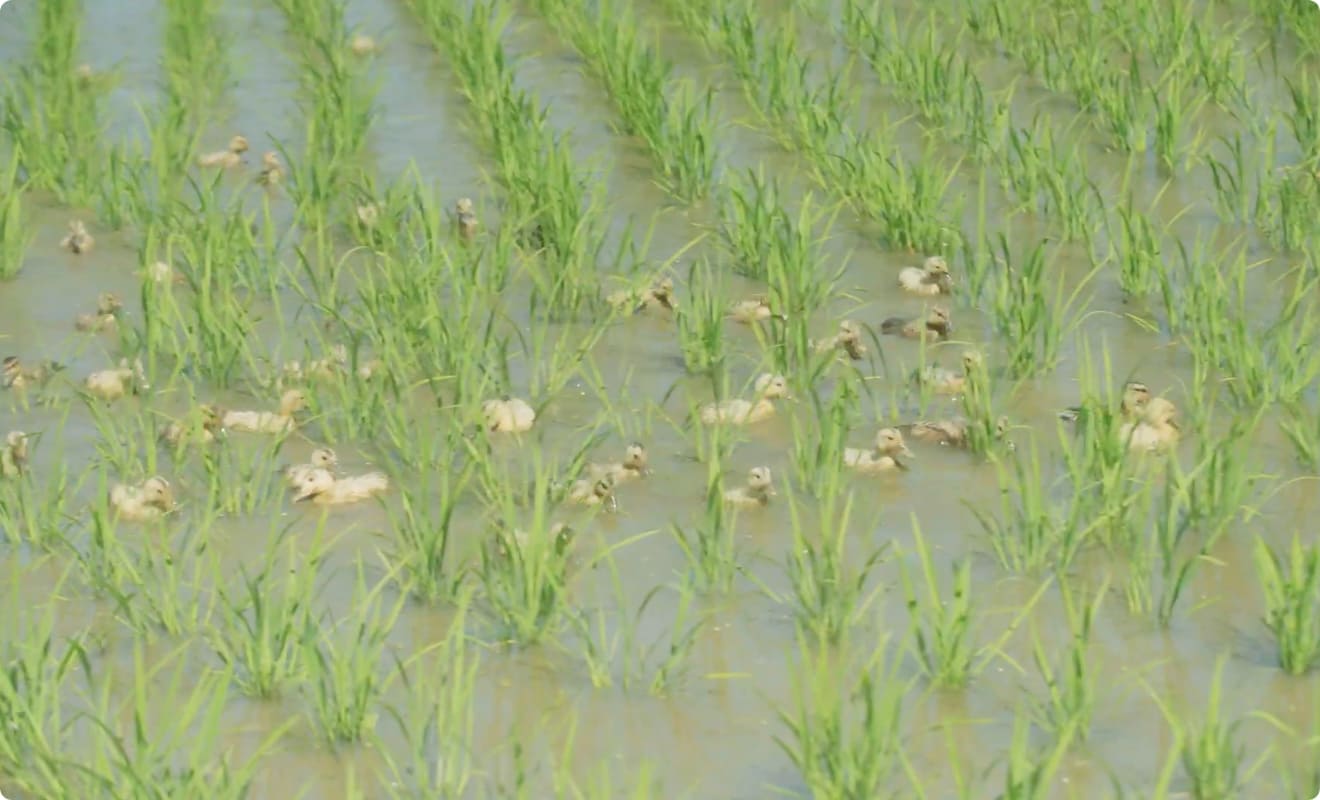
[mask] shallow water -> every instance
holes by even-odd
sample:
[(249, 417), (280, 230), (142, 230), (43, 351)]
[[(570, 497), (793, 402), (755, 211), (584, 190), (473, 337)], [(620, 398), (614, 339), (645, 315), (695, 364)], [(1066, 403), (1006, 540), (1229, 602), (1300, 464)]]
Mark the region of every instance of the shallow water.
[[(468, 622), (479, 661), (468, 746), (476, 773), (463, 796), (572, 796), (555, 775), (567, 774), (602, 797), (626, 797), (633, 781), (650, 783), (655, 797), (756, 798), (808, 791), (775, 738), (787, 736), (776, 710), (792, 706), (799, 666), (786, 558), (795, 545), (788, 497), (793, 424), (813, 413), (809, 402), (784, 402), (777, 417), (740, 433), (724, 479), (737, 486), (751, 466), (770, 465), (781, 494), (769, 507), (739, 514), (735, 540), (744, 569), (727, 598), (699, 598), (685, 609), (680, 588), (691, 568), (668, 528), (701, 520), (707, 479), (681, 423), (689, 403), (711, 399), (710, 381), (686, 376), (670, 317), (644, 313), (614, 326), (590, 355), (629, 430), (613, 430), (592, 457), (612, 460), (631, 438), (646, 441), (653, 475), (618, 490), (619, 514), (563, 513), (579, 529), (578, 564), (621, 543), (611, 560), (582, 569), (571, 585), (571, 602), (612, 633), (657, 589), (635, 625), (635, 650), (648, 652), (638, 686), (594, 688), (574, 635), (527, 650), (504, 648), (479, 621), (480, 595)], [(1283, 434), (1268, 420), (1251, 450), (1253, 469), (1267, 476), (1250, 496), (1252, 506), (1202, 561), (1167, 629), (1128, 611), (1120, 588), (1111, 587), (1096, 625), (1089, 660), (1100, 680), (1089, 738), (1069, 751), (1047, 797), (1109, 797), (1115, 778), (1131, 796), (1151, 796), (1174, 744), (1160, 705), (1194, 715), (1204, 705), (1219, 654), (1226, 653), (1223, 710), (1228, 719), (1248, 716), (1240, 733), (1248, 764), (1267, 757), (1238, 797), (1283, 798), (1283, 776), (1313, 781), (1320, 702), (1313, 679), (1279, 671), (1251, 558), (1257, 535), (1278, 547), (1299, 532), (1309, 541), (1320, 500)], [(849, 558), (892, 547), (867, 586), (876, 596), (858, 631), (858, 653), (887, 636), (901, 643), (909, 624), (898, 564), (909, 566), (914, 519), (931, 548), (944, 592), (952, 561), (972, 558), (977, 643), (1000, 650), (966, 689), (934, 691), (916, 680), (905, 701), (904, 752), (928, 797), (955, 797), (950, 742), (973, 797), (997, 794), (1015, 715), (1046, 690), (1033, 664), (1033, 642), (1061, 655), (1070, 638), (1057, 587), (1051, 584), (1016, 630), (1010, 627), (1046, 578), (1009, 576), (996, 562), (972, 510), (997, 511), (1001, 485), (995, 465), (960, 451), (915, 445), (910, 471), (853, 479)], [(367, 74), (377, 88), (370, 148), (381, 187), (412, 169), (437, 186), (443, 206), (470, 195), (488, 226), (497, 222), (498, 188), (453, 73), (401, 1), (349, 0), (345, 22), (384, 45)], [(120, 525), (120, 540), (206, 561), (194, 591), (210, 597), (223, 582), (262, 565), (271, 546), (302, 559), (323, 544), (315, 601), (325, 621), (357, 622), (359, 569), (368, 587), (388, 577), (378, 553), (391, 542), (391, 515), (370, 503), (322, 513), (277, 495), (252, 514), (207, 518), (205, 485), (178, 482), (183, 510), (162, 532)], [(521, 85), (547, 107), (550, 126), (569, 137), (579, 171), (604, 181), (612, 242), (628, 227), (654, 229), (645, 261), (661, 264), (715, 222), (714, 203), (673, 208), (638, 142), (614, 133), (609, 98), (547, 21), (520, 2), (504, 35)], [(91, 222), (97, 249), (79, 258), (57, 247), (72, 211), (40, 196), (33, 201), (35, 237), (19, 277), (0, 286), (0, 333), (5, 354), (57, 359), (73, 382), (119, 358), (117, 339), (73, 332), (72, 319), (108, 290), (126, 298), (128, 322), (140, 319), (138, 239)], [(1079, 338), (1066, 338), (1055, 370), (999, 394), (1020, 453), (1035, 439), (1050, 481), (1063, 470), (1053, 411), (1077, 402), (1086, 370), (1078, 340), (1110, 358), (1115, 381), (1134, 376), (1188, 408), (1194, 366), (1186, 347), (1164, 334), (1157, 300), (1144, 309), (1125, 302), (1111, 266), (1093, 281)], [(389, 680), (381, 693), (372, 743), (333, 750), (320, 743), (305, 693), (254, 701), (232, 688), (220, 722), (222, 743), (237, 755), (254, 752), (270, 733), (291, 722), (287, 735), (258, 762), (250, 797), (383, 797), (389, 758), (403, 758), (408, 746), (384, 709), (417, 703), (401, 680)], [(97, 636), (96, 670), (110, 677), (113, 698), (130, 698), (142, 663), (169, 663), (175, 649), (196, 668), (218, 662), (205, 636), (140, 638), (59, 548), (49, 557), (0, 539), (5, 617), (23, 626), (54, 608), (57, 637)], [(277, 144), (296, 154), (303, 139), (294, 48), (276, 4), (247, 0), (218, 5), (236, 71), (201, 147), (215, 149), (237, 131), (253, 139), (247, 170)], [(86, 0), (83, 58), (98, 70), (117, 66), (119, 83), (105, 101), (108, 139), (140, 137), (144, 110), (159, 99), (160, 7)], [(751, 112), (733, 74), (672, 25), (654, 27), (679, 76), (716, 87), (723, 171), (760, 167), (781, 180), (790, 214), (809, 191), (818, 203), (839, 201), (811, 180), (804, 160), (778, 146)], [(0, 430), (43, 431), (31, 468), (38, 484), (61, 467), (92, 476), (71, 491), (73, 549), (89, 547), (86, 507), (119, 478), (96, 449), (103, 432), (82, 402), (27, 407), (11, 392), (0, 403)], [(921, 313), (925, 301), (897, 293), (895, 271), (922, 257), (879, 247), (874, 231), (845, 208), (820, 250), (823, 264), (847, 263), (843, 292), (811, 322), (813, 335), (828, 335), (844, 314), (872, 325), (889, 316)], [(1251, 230), (1219, 222), (1207, 169), (1198, 166), (1174, 179), (1149, 212), (1186, 242), (1206, 234), (1225, 247), (1240, 235), (1261, 267), (1249, 301), (1263, 323), (1273, 319), (1290, 285), (1276, 280), (1301, 259), (1270, 252)], [(915, 343), (885, 338), (883, 357), (865, 365), (870, 390), (848, 444), (864, 447), (877, 423), (957, 412), (946, 398), (924, 407), (904, 378), (924, 357)], [(601, 404), (581, 376), (553, 398), (527, 439), (495, 443), (494, 460), (518, 466), (530, 441), (550, 453), (568, 453), (597, 427)], [(1024, 248), (1045, 236), (1051, 273), (1070, 287), (1092, 270), (1083, 245), (1059, 243), (1052, 220), (1015, 213), (992, 179), (987, 224)], [(1013, 111), (1018, 126), (1044, 112), (1062, 131), (1077, 110), (1006, 58), (979, 52), (980, 79), (997, 90), (1019, 80)], [(386, 651), (403, 660), (444, 638), (454, 612), (408, 601), (388, 633)], [(987, 307), (956, 293), (957, 339), (924, 354), (951, 367), (967, 344), (1001, 356)], [(1109, 207), (1117, 204), (1127, 161), (1082, 126), (1072, 126)], [(0, 12), (0, 73), (28, 58), (27, 28), (36, 24), (35, 3), (18, 0)], [(673, 688), (657, 697), (645, 689), (682, 613), (699, 628)], [(112, 406), (114, 418), (181, 413), (190, 403), (186, 378)], [(271, 361), (298, 356), (317, 332), (280, 320), (263, 300), (260, 336)], [(475, 560), (489, 529), (480, 500), (473, 495), (457, 503), (452, 558)], [(759, 371), (762, 357), (752, 329), (728, 325), (736, 392)], [(195, 395), (233, 407), (269, 407), (275, 393), (241, 381), (232, 390), (194, 384)], [(332, 442), (350, 473), (392, 464), (380, 442)], [(975, 231), (978, 166), (964, 164), (949, 193), (966, 199), (962, 227)], [(323, 439), (314, 420), (278, 449), (278, 465), (300, 462)], [(1096, 587), (1112, 569), (1106, 559), (1085, 553), (1070, 570), (1078, 585)], [(1137, 196), (1155, 196), (1168, 180), (1150, 167), (1128, 187)], [(230, 443), (245, 461), (262, 457), (260, 437), (235, 434)], [(898, 127), (904, 152), (921, 153), (921, 127), (909, 120)], [(1278, 83), (1264, 70), (1252, 74), (1263, 101), (1278, 102)], [(889, 97), (869, 71), (858, 69), (859, 97)], [(895, 124), (913, 111), (890, 99), (874, 115)], [(751, 280), (730, 276), (729, 299), (765, 289)], [(804, 531), (815, 530), (815, 502), (799, 492)], [(1207, 136), (1232, 130), (1232, 118), (1206, 116)], [(20, 780), (0, 773), (5, 795), (26, 800)], [(533, 331), (522, 301), (508, 300), (520, 330)], [(915, 796), (899, 769), (891, 781), (893, 796)], [(895, 652), (905, 679), (918, 673), (910, 652)], [(287, 321), (303, 301), (288, 290), (280, 298)], [(447, 414), (419, 392), (417, 415)], [(293, 219), (286, 197), (276, 194), (274, 219)], [(513, 385), (527, 385), (529, 364), (513, 365)], [(649, 32), (665, 13), (638, 8)], [(1172, 792), (1187, 791), (1187, 778), (1175, 769)], [(1189, 465), (1197, 447), (1189, 439), (1178, 454)]]

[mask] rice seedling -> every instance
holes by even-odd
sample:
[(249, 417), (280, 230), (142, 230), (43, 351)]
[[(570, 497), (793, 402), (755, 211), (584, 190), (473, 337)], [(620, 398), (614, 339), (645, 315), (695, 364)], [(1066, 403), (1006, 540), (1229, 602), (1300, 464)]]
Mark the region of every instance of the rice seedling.
[(920, 573), (927, 595), (920, 598), (915, 582), (905, 564), (900, 564), (905, 596), (911, 622), (913, 647), (923, 672), (932, 685), (940, 687), (960, 687), (966, 685), (974, 675), (975, 667), (973, 661), (975, 654), (972, 641), (974, 604), (971, 595), (971, 564), (966, 559), (954, 566), (950, 601), (943, 598), (930, 556), (914, 514), (912, 522), (914, 545), (920, 565)]
[(1224, 721), (1221, 704), (1222, 694), (1222, 680), (1226, 657), (1220, 656), (1217, 660), (1208, 698), (1204, 706), (1204, 715), (1199, 725), (1192, 725), (1156, 695), (1154, 699), (1176, 736), (1176, 747), (1182, 767), (1190, 783), (1189, 794), (1197, 800), (1219, 800), (1237, 796), (1243, 784), (1243, 761), (1245, 754), (1239, 733), (1241, 721)]
[[(454, 517), (462, 496), (473, 476), (474, 465), (471, 460), (463, 460), (457, 467), (437, 468), (430, 459), (422, 462), (417, 482), (403, 484), (398, 504), (387, 505), (392, 535), (391, 547), (381, 552), (381, 558), (402, 588), (422, 602), (431, 603), (457, 598), (463, 573), (453, 562), (451, 539)], [(456, 444), (453, 428), (441, 452), (449, 452)], [(438, 439), (432, 447), (441, 450)]]
[(1042, 800), (1051, 796), (1054, 780), (1071, 745), (1073, 733), (1069, 727), (1059, 733), (1051, 746), (1034, 752), (1030, 742), (1030, 724), (1027, 717), (1021, 711), (1014, 715), (1013, 735), (1005, 761), (1004, 788), (1000, 796), (1005, 800)]
[(1069, 735), (1076, 743), (1083, 743), (1088, 737), (1096, 703), (1096, 672), (1092, 667), (1090, 652), (1093, 626), (1108, 590), (1107, 580), (1094, 590), (1094, 598), (1090, 603), (1080, 602), (1068, 582), (1062, 580), (1058, 583), (1072, 640), (1060, 658), (1052, 659), (1046, 642), (1033, 630), (1033, 657), (1045, 687), (1044, 696), (1035, 704), (1034, 715), (1039, 725), (1058, 736)]
[(1266, 612), (1264, 623), (1276, 640), (1280, 667), (1290, 674), (1301, 675), (1320, 662), (1320, 550), (1314, 545), (1304, 548), (1295, 534), (1285, 554), (1275, 550), (1258, 537), (1253, 552), (1257, 576), (1265, 598)]
[(12, 152), (5, 173), (0, 176), (0, 187), (4, 188), (0, 195), (0, 280), (8, 280), (17, 275), (22, 268), (25, 254), (33, 238), (23, 206), (24, 181), (20, 182), (21, 150), (16, 146)]
[(733, 444), (721, 434), (722, 426), (712, 426), (703, 456), (707, 468), (706, 491), (703, 516), (694, 523), (686, 526), (675, 523), (670, 526), (671, 533), (684, 555), (689, 567), (688, 579), (698, 591), (719, 594), (731, 592), (735, 579), (742, 571), (735, 534), (737, 511), (728, 509), (724, 501), (725, 487), (723, 471)]

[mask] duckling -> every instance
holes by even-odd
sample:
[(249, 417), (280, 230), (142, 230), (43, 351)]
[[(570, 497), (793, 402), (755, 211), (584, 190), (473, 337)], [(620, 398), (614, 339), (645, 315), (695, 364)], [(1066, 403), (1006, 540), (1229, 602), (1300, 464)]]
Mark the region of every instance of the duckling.
[(186, 283), (186, 278), (167, 262), (159, 260), (142, 267), (138, 274), (158, 285), (172, 284), (177, 285), (182, 285)]
[(970, 350), (964, 352), (962, 356), (963, 373), (958, 373), (936, 365), (931, 365), (915, 376), (918, 383), (930, 385), (936, 394), (958, 394), (965, 389), (970, 375), (983, 369), (983, 360), (980, 353)]
[(898, 276), (898, 282), (901, 288), (910, 293), (925, 296), (932, 296), (952, 293), (952, 281), (946, 260), (940, 256), (932, 256), (925, 259), (922, 267), (908, 267), (901, 270)]
[(845, 448), (843, 452), (844, 465), (860, 472), (878, 472), (907, 468), (898, 459), (899, 455), (915, 457), (907, 446), (901, 433), (896, 428), (883, 428), (877, 432), (873, 449)]
[(44, 360), (32, 366), (25, 366), (17, 356), (8, 356), (3, 361), (2, 372), (0, 372), (0, 382), (5, 388), (24, 389), (33, 386), (44, 386), (55, 373), (64, 370), (64, 365), (48, 360)]
[(380, 209), (378, 205), (374, 203), (365, 203), (356, 206), (354, 211), (357, 222), (365, 229), (374, 229), (379, 221)]
[(700, 420), (706, 424), (727, 424), (742, 425), (755, 423), (767, 419), (775, 413), (774, 399), (787, 397), (788, 391), (787, 380), (781, 375), (765, 373), (756, 378), (754, 387), (757, 397), (755, 402), (742, 399), (729, 399), (707, 405), (700, 410)]
[(375, 40), (370, 36), (363, 34), (354, 34), (351, 38), (349, 44), (349, 50), (354, 56), (361, 57), (375, 54), (378, 50), (378, 46)]
[(117, 322), (117, 312), (122, 309), (122, 302), (116, 293), (106, 292), (99, 295), (95, 313), (79, 314), (75, 321), (75, 330), (87, 332), (100, 332), (114, 326)]
[(757, 296), (749, 299), (739, 301), (730, 308), (727, 317), (733, 321), (743, 324), (750, 324), (773, 318), (786, 322), (787, 318), (785, 314), (774, 312), (767, 298), (763, 296)]
[(161, 440), (176, 448), (195, 434), (200, 443), (212, 444), (223, 431), (224, 412), (217, 406), (207, 403), (199, 406), (188, 415), (189, 419), (173, 420), (163, 429), (160, 436)]
[(600, 478), (608, 476), (617, 483), (625, 482), (639, 478), (649, 473), (647, 454), (645, 447), (640, 442), (633, 442), (626, 447), (623, 461), (603, 464), (588, 464), (588, 472), (594, 478)]
[(157, 519), (172, 510), (174, 506), (172, 490), (168, 481), (161, 476), (153, 476), (137, 486), (117, 485), (112, 488), (109, 497), (111, 505), (119, 518), (128, 521), (143, 521)]
[[(1152, 396), (1149, 387), (1143, 383), (1135, 381), (1129, 381), (1125, 383), (1119, 408), (1119, 417), (1125, 421), (1139, 421)], [(1059, 413), (1059, 417), (1068, 422), (1079, 422), (1084, 413), (1083, 407), (1078, 406), (1069, 408)]]
[(519, 398), (506, 397), (502, 399), (494, 399), (485, 401), (482, 408), (486, 429), (491, 432), (524, 432), (531, 429), (536, 417), (534, 409), (525, 401)]
[(227, 411), (223, 417), (223, 427), (238, 431), (261, 433), (279, 433), (292, 431), (297, 426), (293, 415), (307, 407), (307, 395), (300, 389), (288, 389), (281, 396), (278, 411)]
[(881, 334), (897, 335), (907, 338), (940, 341), (948, 338), (953, 329), (948, 309), (942, 306), (933, 306), (924, 317), (900, 318), (901, 317), (888, 318), (881, 323)]
[(726, 491), (723, 496), (723, 501), (727, 504), (737, 507), (763, 507), (767, 505), (774, 494), (771, 471), (769, 467), (760, 466), (751, 469), (748, 474), (746, 485)]
[(299, 488), (311, 472), (318, 469), (329, 471), (333, 476), (333, 470), (338, 464), (337, 454), (333, 449), (327, 447), (314, 450), (310, 455), (307, 463), (292, 465), (285, 470), (285, 478), (290, 488)]
[(852, 360), (862, 360), (866, 355), (868, 350), (862, 339), (862, 327), (853, 320), (846, 319), (840, 322), (839, 331), (835, 336), (814, 342), (815, 351), (820, 354), (841, 350)]
[(468, 198), (460, 198), (455, 205), (455, 215), (459, 234), (464, 241), (470, 241), (474, 239), (477, 231), (478, 223), (472, 200)]
[[(967, 447), (969, 443), (970, 422), (961, 416), (955, 418), (933, 421), (916, 421), (905, 427), (908, 435), (917, 440), (942, 445), (958, 447)], [(1000, 416), (996, 421), (994, 434), (996, 439), (1002, 439), (1006, 436), (1009, 426), (1008, 417)]]
[(661, 308), (670, 311), (677, 310), (677, 302), (673, 295), (675, 282), (670, 278), (666, 277), (654, 283), (645, 290), (639, 291), (625, 289), (611, 293), (605, 298), (608, 304), (617, 309), (631, 309), (632, 313)]
[(88, 232), (84, 223), (80, 220), (74, 219), (68, 223), (69, 232), (60, 242), (61, 248), (68, 250), (74, 254), (84, 254), (91, 251), (95, 243), (94, 237)]
[(607, 505), (612, 510), (617, 510), (617, 500), (614, 495), (615, 481), (614, 476), (608, 473), (597, 479), (581, 479), (574, 482), (566, 498), (567, 502), (571, 504), (592, 506), (599, 505)]
[(1140, 420), (1126, 422), (1119, 431), (1120, 441), (1126, 443), (1129, 449), (1134, 451), (1151, 452), (1162, 450), (1176, 443), (1180, 439), (1181, 429), (1176, 420), (1177, 410), (1173, 402), (1161, 397), (1155, 397), (1150, 399)]
[[(511, 558), (513, 546), (521, 551), (528, 547), (531, 540), (532, 534), (523, 529), (514, 529), (511, 534), (503, 531), (497, 531), (492, 541), (494, 554), (501, 559)], [(549, 528), (547, 533), (554, 543), (556, 554), (563, 555), (571, 544), (574, 537), (574, 530), (563, 521), (553, 523)]]
[(385, 474), (377, 472), (337, 479), (328, 469), (317, 468), (311, 470), (303, 476), (295, 494), (294, 503), (309, 500), (320, 505), (338, 505), (362, 501), (389, 490), (389, 480)]
[(84, 385), (87, 391), (107, 401), (117, 400), (130, 391), (136, 394), (149, 388), (141, 360), (136, 358), (131, 365), (127, 359), (121, 359), (117, 367), (93, 372), (85, 380)]
[(26, 470), (28, 459), (28, 435), (22, 431), (15, 430), (8, 433), (5, 440), (5, 448), (0, 451), (0, 478), (14, 478), (22, 476)]
[(226, 149), (202, 155), (198, 159), (198, 166), (205, 168), (211, 168), (230, 169), (239, 165), (243, 160), (243, 155), (249, 148), (248, 140), (243, 135), (235, 135), (231, 139)]
[(262, 161), (262, 168), (256, 180), (260, 185), (267, 186), (278, 185), (284, 177), (284, 169), (276, 151), (268, 151), (263, 154)]

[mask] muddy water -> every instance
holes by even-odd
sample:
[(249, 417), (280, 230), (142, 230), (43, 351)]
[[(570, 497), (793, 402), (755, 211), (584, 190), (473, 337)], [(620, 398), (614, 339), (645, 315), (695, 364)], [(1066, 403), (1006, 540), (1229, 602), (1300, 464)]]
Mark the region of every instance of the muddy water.
[[(473, 701), (471, 796), (512, 796), (524, 769), (532, 796), (548, 796), (559, 759), (583, 786), (607, 773), (612, 796), (645, 779), (659, 797), (759, 798), (804, 787), (774, 738), (785, 734), (775, 708), (792, 704), (797, 661), (789, 591), (783, 564), (793, 542), (785, 494), (794, 416), (811, 413), (806, 403), (787, 403), (783, 414), (741, 436), (727, 469), (729, 486), (761, 463), (775, 470), (781, 502), (739, 518), (736, 542), (748, 572), (726, 599), (698, 602), (686, 624), (702, 621), (681, 681), (664, 697), (640, 689), (593, 688), (576, 642), (519, 651), (484, 645)], [(1065, 759), (1054, 797), (1107, 797), (1114, 777), (1139, 797), (1155, 785), (1173, 742), (1158, 706), (1197, 710), (1208, 690), (1216, 657), (1227, 651), (1225, 710), (1231, 717), (1258, 711), (1242, 729), (1249, 761), (1267, 752), (1298, 775), (1314, 769), (1298, 741), (1320, 726), (1314, 686), (1277, 671), (1250, 558), (1255, 534), (1276, 544), (1309, 527), (1320, 501), (1282, 436), (1267, 422), (1252, 462), (1267, 478), (1252, 502), (1260, 511), (1216, 545), (1167, 631), (1127, 612), (1118, 591), (1107, 598), (1090, 653), (1099, 692), (1090, 739)], [(999, 642), (1042, 580), (1004, 576), (969, 508), (998, 509), (996, 468), (961, 453), (926, 446), (902, 476), (856, 479), (849, 554), (861, 558), (878, 546), (910, 543), (914, 515), (944, 576), (954, 558), (973, 558), (979, 642), (1003, 649), (966, 691), (910, 693), (905, 726), (907, 754), (929, 797), (955, 796), (948, 745), (955, 743), (964, 778), (988, 776), (970, 796), (994, 795), (1016, 712), (1045, 689), (1032, 667), (1033, 634), (1055, 653), (1070, 641), (1055, 587), (1048, 588), (1026, 623)], [(615, 327), (593, 356), (633, 430), (613, 431), (598, 455), (608, 458), (634, 437), (649, 445), (654, 477), (619, 490), (620, 515), (572, 514), (588, 553), (635, 538), (615, 552), (617, 586), (604, 566), (585, 572), (574, 585), (574, 602), (615, 632), (654, 587), (662, 587), (635, 625), (639, 646), (663, 653), (682, 605), (677, 587), (690, 570), (667, 528), (699, 520), (706, 477), (680, 427), (686, 393), (659, 404), (676, 381), (698, 402), (711, 396), (705, 381), (685, 380), (670, 319), (644, 315)], [(368, 75), (379, 86), (371, 146), (382, 185), (411, 168), (437, 183), (445, 204), (465, 194), (490, 208), (499, 200), (455, 81), (401, 2), (349, 0), (347, 23), (385, 44)], [(519, 57), (518, 82), (548, 106), (550, 124), (569, 135), (580, 169), (601, 176), (609, 199), (611, 232), (656, 226), (649, 257), (659, 264), (714, 222), (712, 203), (677, 210), (650, 180), (650, 163), (638, 143), (612, 133), (609, 100), (551, 26), (520, 4), (505, 41)], [(95, 254), (77, 259), (57, 248), (70, 212), (48, 204), (36, 209), (36, 238), (21, 276), (0, 287), (0, 335), (5, 353), (58, 358), (76, 380), (118, 357), (114, 337), (85, 338), (72, 332), (71, 319), (109, 289), (137, 304), (137, 241), (99, 228)], [(234, 690), (224, 712), (225, 740), (241, 755), (292, 717), (297, 724), (257, 771), (254, 797), (380, 797), (385, 755), (402, 756), (403, 742), (383, 715), (377, 745), (329, 751), (320, 744), (298, 693), (270, 703), (244, 699)], [(257, 154), (278, 144), (300, 148), (297, 67), (274, 4), (247, 0), (221, 6), (235, 72), (229, 102), (209, 127), (208, 148), (243, 130)], [(96, 632), (99, 664), (127, 696), (134, 682), (134, 637), (60, 560), (6, 547), (0, 549), (7, 613), (57, 611), (56, 633)], [(156, 5), (87, 0), (86, 61), (99, 68), (119, 66), (121, 83), (106, 103), (111, 137), (140, 135), (137, 107), (155, 103), (160, 16)], [(733, 75), (672, 26), (663, 26), (662, 46), (684, 78), (716, 87), (723, 169), (763, 168), (783, 181), (790, 210), (809, 192), (834, 202), (754, 120)], [(1096, 356), (1106, 348), (1117, 379), (1132, 374), (1185, 405), (1192, 361), (1185, 350), (1131, 319), (1110, 270), (1094, 285), (1083, 330)], [(843, 285), (856, 299), (835, 301), (812, 325), (826, 335), (843, 313), (868, 322), (922, 310), (922, 301), (895, 293), (894, 272), (920, 256), (880, 249), (865, 225), (844, 212), (821, 251), (825, 263), (848, 263)], [(318, 601), (332, 619), (353, 619), (358, 566), (372, 583), (385, 575), (376, 551), (388, 542), (389, 514), (366, 504), (336, 512), (324, 522), (328, 553), (318, 576)], [(219, 575), (260, 564), (277, 531), (291, 524), (283, 547), (307, 554), (323, 521), (319, 512), (279, 501), (253, 516), (220, 519), (205, 538)], [(1020, 445), (1035, 436), (1049, 469), (1061, 471), (1053, 411), (1077, 400), (1082, 364), (1070, 339), (1054, 372), (1000, 392)], [(98, 429), (84, 407), (26, 407), (0, 400), (0, 427), (47, 431), (33, 464), (37, 475), (80, 471), (97, 457)], [(946, 400), (922, 408), (901, 379), (922, 358), (916, 344), (885, 341), (889, 377), (877, 376), (850, 445), (865, 445), (877, 421), (952, 413)], [(1151, 211), (1181, 237), (1243, 235), (1216, 222), (1205, 171), (1177, 180)], [(568, 452), (594, 424), (600, 403), (575, 381), (547, 409), (536, 438), (548, 451)], [(875, 610), (859, 635), (865, 643), (907, 632), (896, 556), (874, 576)], [(405, 657), (442, 638), (452, 612), (407, 604), (387, 643)], [(954, 299), (960, 340), (926, 354), (951, 365), (967, 343), (997, 354), (991, 322), (964, 296)], [(18, 0), (0, 13), (0, 62), (5, 73), (24, 59), (34, 5)], [(989, 225), (1028, 245), (1052, 233), (1050, 221), (1016, 215), (992, 187)], [(1128, 162), (1082, 133), (1089, 170), (1112, 205)], [(1030, 79), (1014, 107), (1018, 125), (1047, 107), (1062, 131), (1075, 112)], [(177, 413), (188, 404), (182, 387), (158, 387), (159, 395), (120, 402), (115, 414)], [(457, 515), (457, 555), (474, 556), (485, 531), (479, 502), (466, 498)], [(1050, 244), (1046, 256), (1063, 281), (1076, 282), (1092, 268), (1083, 246)], [(729, 325), (738, 381), (761, 369), (752, 331)], [(976, 168), (967, 168), (951, 186), (950, 198), (967, 197), (964, 227), (975, 226)], [(1280, 797), (1279, 768), (1273, 760), (1254, 777), (1245, 797)], [(1007, 87), (1019, 65), (984, 55), (981, 76), (991, 88)], [(352, 470), (377, 466), (369, 442), (336, 444)], [(232, 405), (266, 405), (269, 397), (199, 386), (197, 393)], [(316, 444), (315, 427), (281, 449), (280, 464), (302, 460)], [(301, 349), (301, 331), (271, 331), (272, 357)], [(1282, 289), (1271, 283), (1251, 298), (1264, 320), (1277, 308)], [(1105, 579), (1105, 564), (1081, 558), (1074, 577), (1090, 586)], [(214, 652), (197, 636), (180, 656), (197, 665), (214, 663)], [(908, 121), (899, 128), (905, 153), (922, 152), (921, 128)], [(1133, 191), (1154, 197), (1166, 179), (1142, 169)], [(76, 490), (75, 509), (100, 492), (101, 467)], [(182, 527), (166, 545), (187, 558), (195, 538)], [(383, 702), (405, 707), (411, 699), (397, 680), (384, 691)], [(185, 517), (204, 500), (205, 487), (183, 486)], [(730, 277), (730, 297), (760, 287)], [(1279, 277), (1289, 260), (1272, 257), (1263, 271)], [(496, 457), (518, 462), (518, 444), (503, 444)], [(890, 125), (910, 113), (896, 103), (883, 114)], [(1302, 733), (1294, 738), (1265, 723), (1264, 714)], [(178, 647), (154, 644), (146, 653), (159, 660)], [(876, 95), (869, 72), (858, 70), (867, 97)], [(257, 452), (261, 444), (238, 437), (235, 446)], [(1252, 239), (1254, 259), (1270, 256)]]

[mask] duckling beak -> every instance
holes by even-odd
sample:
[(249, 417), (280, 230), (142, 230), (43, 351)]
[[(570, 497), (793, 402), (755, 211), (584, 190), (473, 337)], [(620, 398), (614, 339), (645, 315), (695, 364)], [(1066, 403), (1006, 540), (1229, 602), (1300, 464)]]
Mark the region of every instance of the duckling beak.
[(310, 498), (314, 496), (315, 492), (306, 490), (304, 490), (295, 496), (294, 502), (301, 502), (309, 500)]
[(900, 454), (905, 456), (909, 458), (915, 458), (915, 455), (906, 444), (905, 444), (900, 451)]

